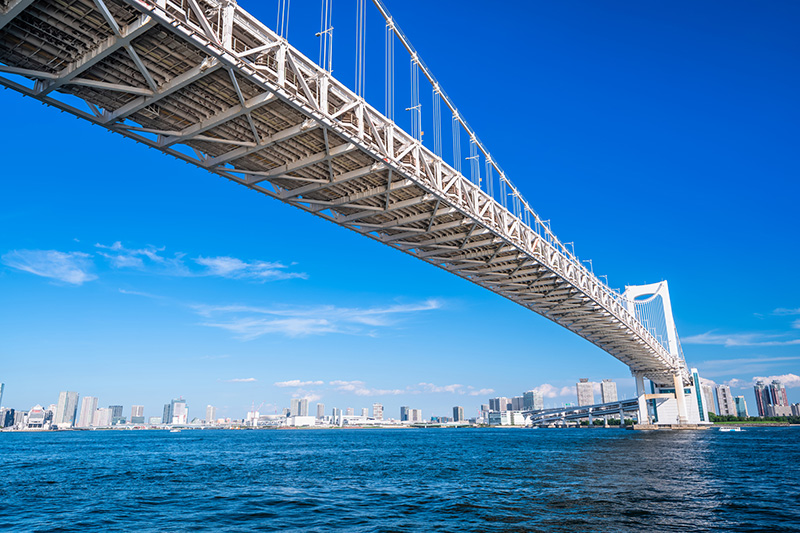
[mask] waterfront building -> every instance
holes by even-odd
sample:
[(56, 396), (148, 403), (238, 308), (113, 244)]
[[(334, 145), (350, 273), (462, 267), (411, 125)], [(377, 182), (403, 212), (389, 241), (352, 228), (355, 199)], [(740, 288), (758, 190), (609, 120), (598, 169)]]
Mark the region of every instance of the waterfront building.
[(42, 406), (37, 404), (28, 412), (26, 426), (29, 429), (44, 429), (47, 420), (46, 417), (46, 411)]
[(185, 400), (181, 397), (177, 399), (173, 399), (172, 404), (172, 410), (171, 408), (172, 417), (171, 424), (179, 424), (183, 425), (188, 423), (188, 407)]
[(111, 426), (112, 422), (112, 410), (109, 408), (99, 408), (95, 410), (93, 418), (91, 425), (95, 427), (107, 427)]
[(159, 425), (162, 423), (162, 419), (159, 417), (151, 416), (153, 417), (149, 417), (148, 422), (149, 425)]
[(465, 420), (464, 415), (464, 408), (461, 406), (456, 406), (454, 407), (453, 408), (453, 421), (456, 422), (461, 422)]
[(324, 419), (325, 415), (324, 416), (325, 407), (324, 403), (317, 403), (316, 406), (316, 418), (322, 420), (320, 419)]
[(112, 413), (112, 425), (123, 424), (125, 423), (125, 419), (123, 416), (123, 406), (119, 405), (110, 405), (109, 408)]
[(617, 402), (618, 400), (617, 386), (615, 382), (610, 379), (605, 379), (600, 383), (601, 399), (601, 403), (606, 403)]
[(736, 416), (736, 408), (734, 403), (734, 399), (731, 393), (729, 385), (720, 385), (716, 388), (717, 398), (717, 403), (719, 407), (719, 414), (722, 416), (727, 416), (729, 415)]
[(211, 405), (207, 405), (206, 410), (206, 424), (210, 425), (215, 424), (217, 416), (216, 413), (216, 407)]
[(368, 418), (369, 414), (369, 412), (368, 408), (362, 408), (361, 411), (361, 416), (364, 418)]
[(769, 392), (766, 388), (763, 381), (759, 381), (761, 380), (755, 382), (754, 389), (754, 393), (756, 400), (757, 408), (759, 417), (767, 416), (766, 414), (767, 410), (766, 407), (769, 403)]
[(350, 407), (349, 407), (347, 408), (346, 409), (346, 415), (349, 416), (354, 416), (354, 408)]
[(800, 403), (795, 403), (790, 406), (792, 416), (800, 416)]
[(702, 395), (703, 393), (704, 403), (708, 412), (715, 414), (719, 414), (719, 413), (715, 406), (714, 393), (714, 388), (710, 385), (704, 383), (701, 387)]
[(383, 405), (379, 403), (373, 403), (372, 409), (373, 411), (373, 418), (376, 420), (383, 420)]
[(10, 427), (14, 425), (15, 410), (11, 408), (0, 408), (0, 428)]
[(749, 417), (747, 410), (746, 402), (744, 396), (739, 395), (734, 398), (734, 403), (736, 411), (736, 416), (741, 417)]
[(508, 397), (497, 397), (499, 398), (490, 399), (490, 410), (497, 412), (504, 412), (510, 409), (510, 403)]
[(423, 422), (422, 410), (420, 409), (410, 409), (409, 414), (409, 421), (413, 423), (416, 422)]
[(342, 414), (341, 410), (335, 407), (333, 408), (332, 409), (332, 423), (336, 425), (341, 425), (342, 415)]
[(402, 422), (409, 421), (409, 416), (410, 408), (407, 406), (402, 406), (400, 409), (400, 421)]
[(0, 407), (4, 406), (3, 405), (2, 401), (3, 397), (4, 389), (5, 386), (4, 383), (0, 383)]
[(291, 401), (290, 416), (308, 416), (308, 400), (305, 398), (293, 398)]
[(131, 413), (130, 422), (133, 424), (144, 424), (145, 420), (144, 413), (143, 415), (144, 406), (140, 405), (133, 405), (131, 409)]
[(75, 424), (78, 406), (78, 392), (63, 391), (59, 393), (59, 398), (54, 419), (54, 423), (57, 427), (66, 428), (71, 427)]
[(770, 393), (770, 397), (772, 405), (777, 406), (789, 406), (789, 404), (786, 389), (779, 380), (773, 380), (769, 387)]
[(86, 396), (82, 398), (80, 414), (77, 425), (79, 427), (90, 427), (92, 424), (95, 412), (97, 408), (98, 397)]
[(172, 420), (172, 414), (173, 402), (164, 405), (163, 413), (161, 419), (164, 424), (170, 424)]
[(578, 402), (578, 406), (595, 405), (593, 383), (589, 382), (587, 378), (580, 378), (580, 381), (576, 385), (576, 389)]
[(542, 393), (538, 390), (531, 390), (523, 393), (523, 410), (528, 411), (535, 411), (544, 409), (543, 401), (543, 397)]
[(524, 400), (523, 396), (518, 396), (520, 397), (513, 397), (511, 400), (511, 410), (518, 411), (524, 410), (523, 409)]
[(488, 421), (489, 425), (510, 426), (521, 426), (525, 424), (525, 419), (521, 412), (507, 411), (505, 412), (490, 412)]

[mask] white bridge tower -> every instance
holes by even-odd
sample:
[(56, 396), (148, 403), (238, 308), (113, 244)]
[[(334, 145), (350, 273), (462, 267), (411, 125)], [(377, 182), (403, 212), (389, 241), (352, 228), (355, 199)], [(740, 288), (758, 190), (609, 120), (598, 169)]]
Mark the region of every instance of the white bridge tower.
[(650, 393), (645, 388), (645, 371), (632, 369), (639, 401), (639, 412), (638, 416), (640, 424), (672, 425), (701, 424), (709, 423), (708, 414), (709, 408), (704, 403), (698, 372), (693, 368), (686, 379), (686, 365), (674, 320), (667, 281), (658, 283), (636, 286), (627, 286), (623, 296), (627, 307), (669, 353), (673, 357), (674, 367), (670, 379), (665, 376), (661, 380), (650, 378)]

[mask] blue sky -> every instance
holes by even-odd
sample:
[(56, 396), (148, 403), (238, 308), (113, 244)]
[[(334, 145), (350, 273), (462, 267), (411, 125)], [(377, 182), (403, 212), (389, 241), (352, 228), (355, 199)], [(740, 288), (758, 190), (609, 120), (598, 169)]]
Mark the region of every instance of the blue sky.
[[(574, 401), (574, 384), (579, 377), (617, 379), (622, 395), (634, 392), (628, 369), (606, 353), (548, 321), (478, 287), (376, 243), (6, 90), (0, 92), (3, 193), (0, 200), (0, 381), (6, 383), (5, 405), (22, 409), (55, 402), (61, 389), (99, 397), (102, 404), (144, 404), (146, 416), (158, 416), (164, 402), (183, 394), (193, 416), (202, 416), (206, 404), (218, 405), (220, 416), (241, 417), (253, 402), (269, 413), (300, 395), (339, 409), (383, 403), (392, 417), (402, 404), (423, 409), (424, 416), (448, 414), (458, 404), (471, 414), (492, 395), (512, 396), (547, 383), (548, 404)], [(389, 9), (470, 124), (532, 205), (598, 274), (607, 274), (613, 288), (668, 279), (679, 332), (689, 364), (717, 383), (731, 382), (755, 413), (751, 384), (755, 377), (785, 376), (790, 402), (800, 401), (800, 296), (797, 237), (799, 85), (798, 72), (800, 6), (796, 3), (587, 2), (388, 2)], [(352, 86), (355, 3), (334, 0), (334, 74)], [(368, 8), (367, 98), (380, 109), (383, 101), (383, 29), (371, 4)], [(318, 2), (293, 1), (289, 40), (312, 58), (317, 58)], [(408, 107), (407, 60), (397, 45), (397, 108)], [(241, 5), (274, 28), (275, 2), (240, 1)], [(409, 120), (400, 110), (396, 120), (403, 127)], [(422, 89), (423, 107), (431, 99)]]

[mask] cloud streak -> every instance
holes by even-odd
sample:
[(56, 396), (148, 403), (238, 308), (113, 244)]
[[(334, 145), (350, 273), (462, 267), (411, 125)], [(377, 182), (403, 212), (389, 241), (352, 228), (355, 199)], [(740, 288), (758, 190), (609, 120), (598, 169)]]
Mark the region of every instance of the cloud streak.
[(0, 259), (7, 266), (39, 276), (57, 280), (69, 284), (79, 286), (86, 282), (97, 279), (96, 275), (92, 273), (93, 267), (89, 254), (81, 252), (62, 252), (54, 250), (13, 250), (3, 255)]
[(800, 345), (800, 339), (785, 339), (783, 335), (771, 335), (760, 333), (717, 334), (712, 331), (701, 334), (687, 337), (681, 339), (683, 344), (707, 345), (716, 345), (728, 347), (749, 346), (781, 346)]
[(229, 383), (248, 383), (255, 382), (258, 380), (255, 378), (252, 377), (248, 378), (237, 378), (225, 380), (221, 380)]
[(225, 306), (212, 306), (202, 305), (194, 306), (195, 312), (208, 319), (201, 325), (222, 329), (231, 333), (237, 338), (244, 341), (253, 340), (268, 334), (281, 334), (292, 338), (332, 333), (358, 335), (374, 334), (373, 330), (367, 328), (383, 328), (395, 325), (402, 318), (412, 314), (439, 309), (441, 305), (436, 299), (412, 304), (365, 308), (347, 308), (334, 306), (294, 307), (277, 307), (271, 308), (235, 305)]

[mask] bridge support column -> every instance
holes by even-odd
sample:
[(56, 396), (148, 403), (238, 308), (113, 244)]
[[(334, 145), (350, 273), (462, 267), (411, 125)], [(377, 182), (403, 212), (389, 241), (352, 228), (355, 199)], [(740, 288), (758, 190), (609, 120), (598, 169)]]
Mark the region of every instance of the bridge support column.
[(644, 375), (641, 373), (634, 373), (634, 376), (636, 384), (636, 392), (638, 400), (638, 424), (649, 424), (648, 411), (645, 396), (646, 393), (644, 383)]
[(619, 415), (620, 419), (620, 428), (625, 427), (625, 418), (623, 409), (620, 403)]
[(589, 409), (588, 410), (588, 427), (591, 428), (593, 427), (593, 417), (591, 408)]
[(683, 380), (680, 374), (677, 373), (673, 375), (673, 382), (674, 386), (678, 412), (678, 424), (688, 424), (687, 409), (685, 400)]

